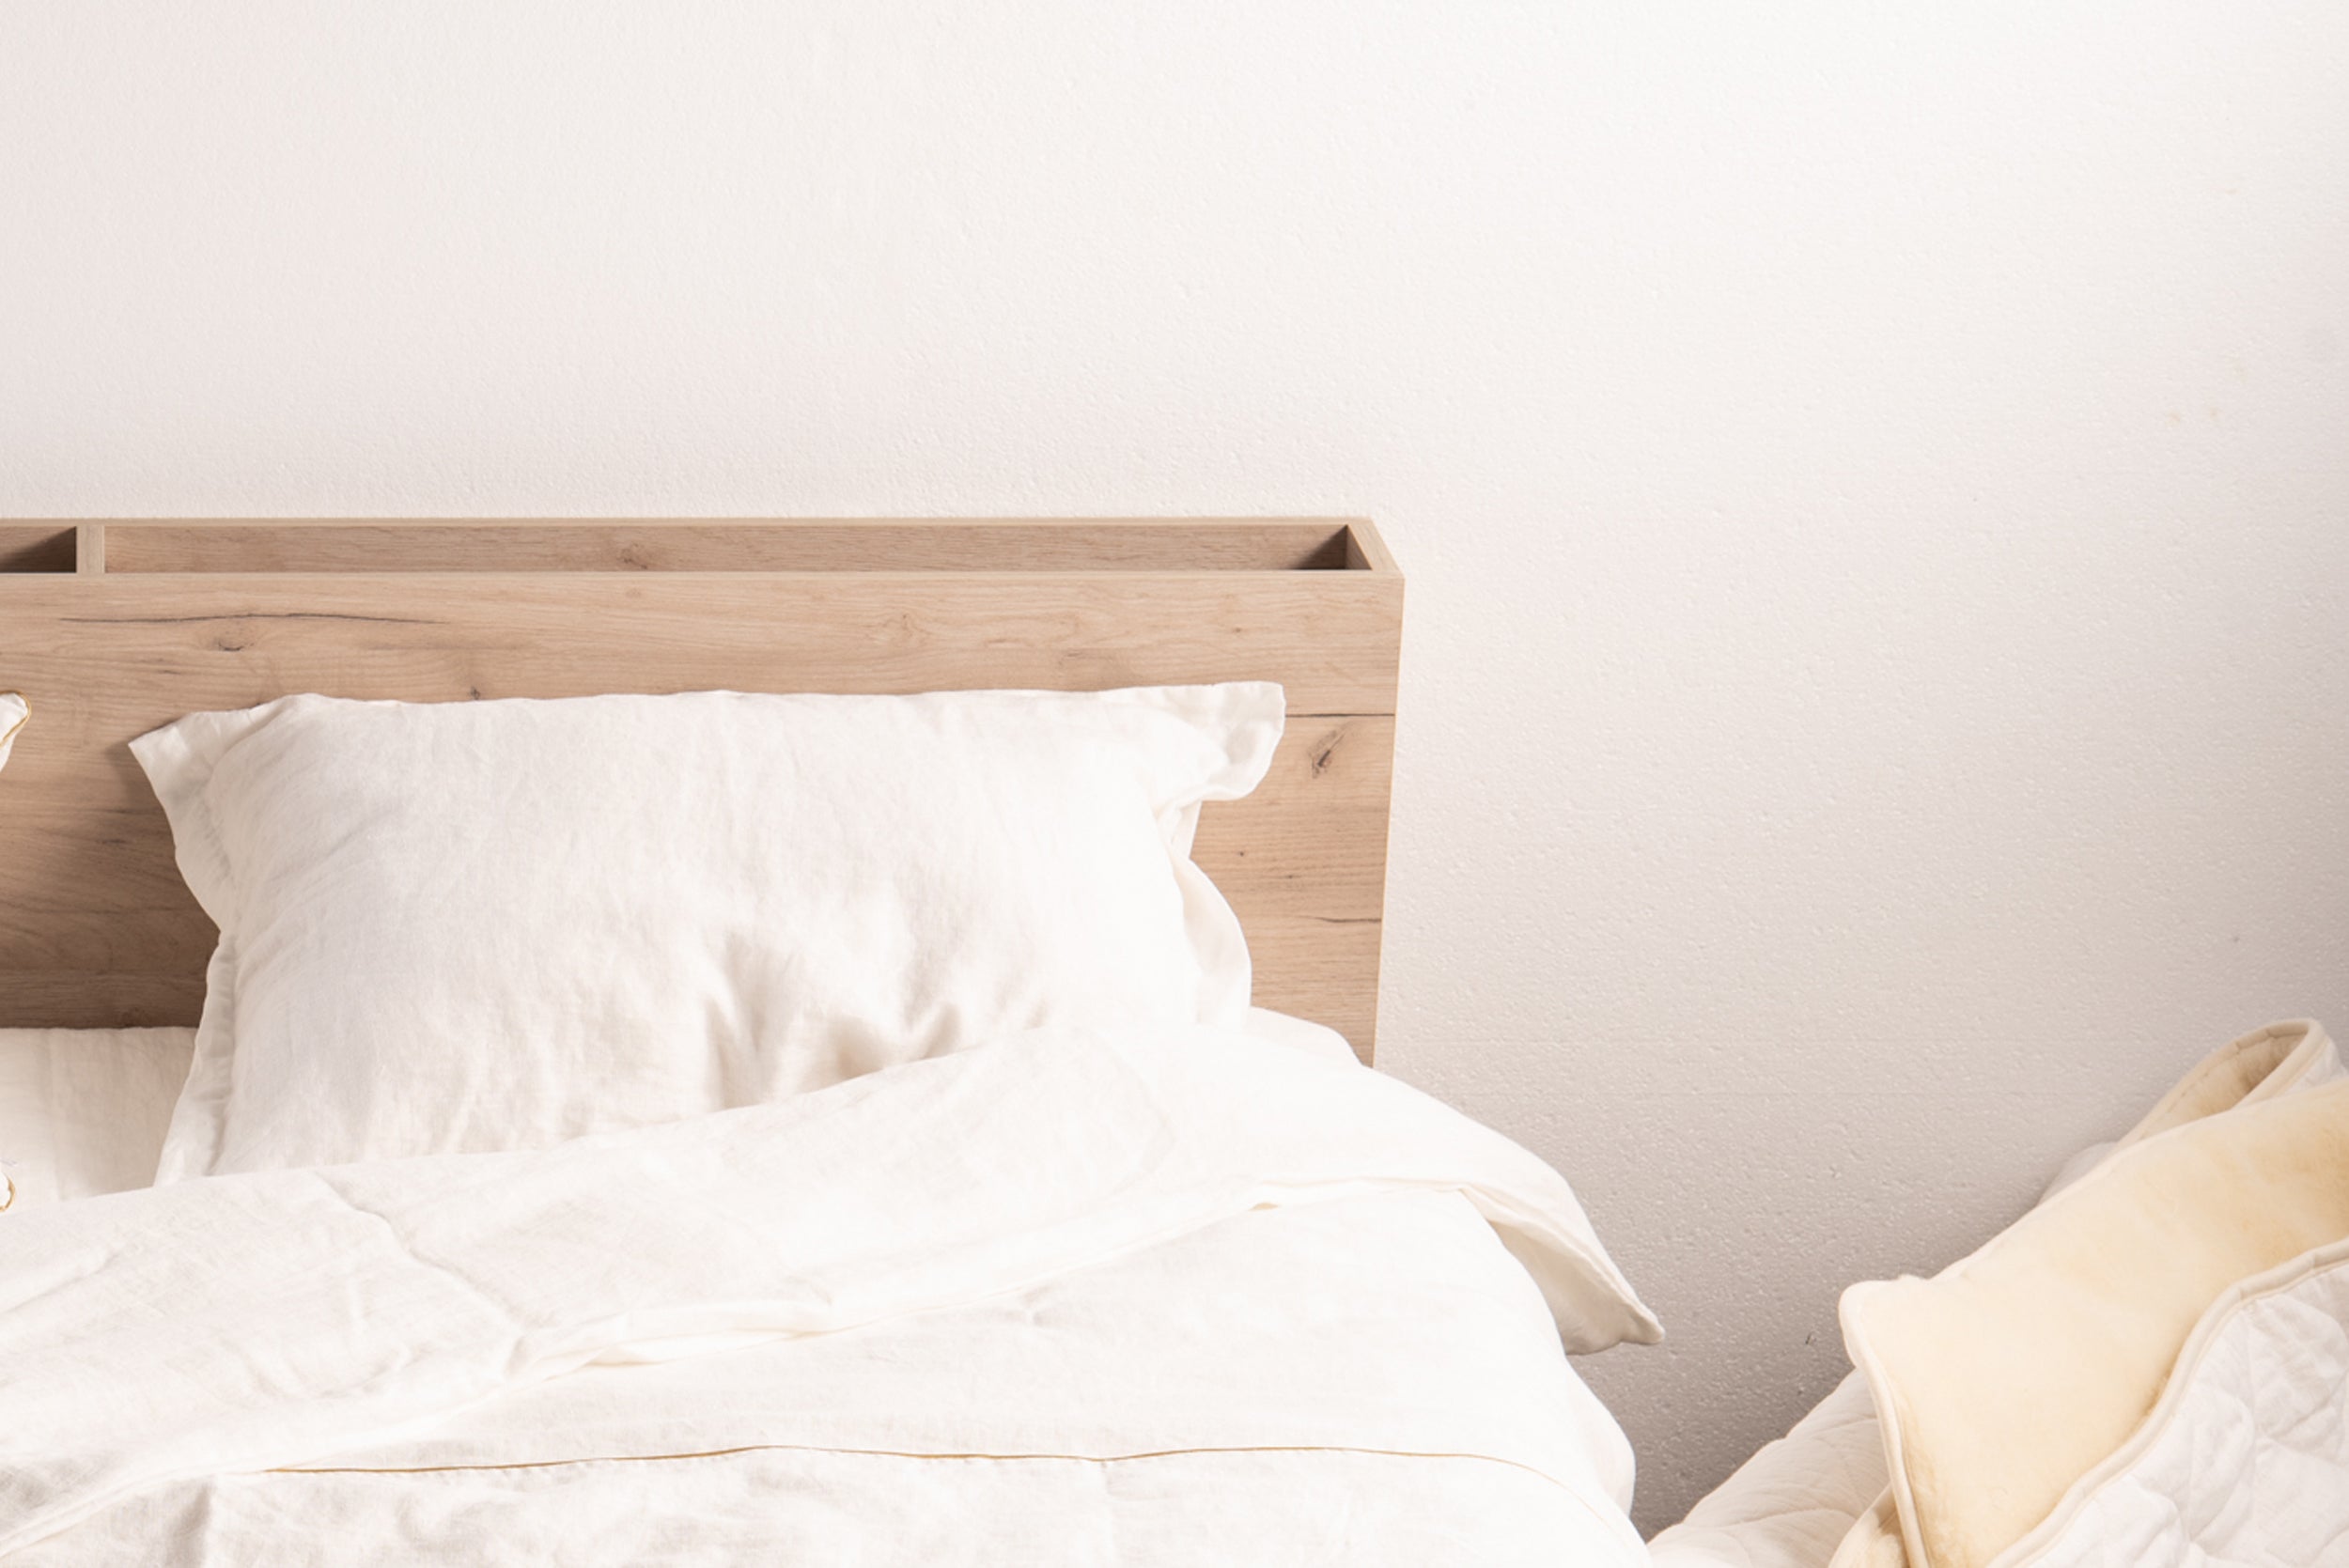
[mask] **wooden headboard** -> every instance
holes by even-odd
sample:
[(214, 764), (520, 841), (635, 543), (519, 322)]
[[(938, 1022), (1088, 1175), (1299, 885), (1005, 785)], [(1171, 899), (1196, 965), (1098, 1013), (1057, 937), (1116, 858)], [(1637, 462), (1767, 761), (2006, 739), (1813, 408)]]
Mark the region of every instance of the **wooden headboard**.
[(870, 692), (998, 687), (1079, 689), (1263, 677), (1286, 686), (1289, 727), (1268, 779), (1249, 800), (1206, 808), (1195, 856), (1231, 900), (1250, 935), (1259, 1003), (1331, 1024), (1368, 1060), (1374, 1047), (1403, 580), (1369, 523), (1350, 520), (349, 520), (0, 521), (0, 691), (21, 691), (33, 711), (0, 782), (0, 1027), (194, 1023), (215, 930), (180, 882), (164, 818), (125, 743), (188, 711), (241, 707), (293, 692), (422, 701), (708, 690)]

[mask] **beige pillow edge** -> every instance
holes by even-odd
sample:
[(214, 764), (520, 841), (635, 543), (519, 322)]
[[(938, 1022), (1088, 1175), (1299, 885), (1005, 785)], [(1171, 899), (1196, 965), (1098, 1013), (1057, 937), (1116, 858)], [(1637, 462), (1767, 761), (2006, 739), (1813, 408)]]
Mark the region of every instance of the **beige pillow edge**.
[[(2199, 1060), (2119, 1141), (2088, 1151), (2095, 1158), (2075, 1173), (2072, 1166), (2052, 1183), (2036, 1206), (2042, 1206), (2119, 1152), (2159, 1133), (2248, 1104), (2261, 1103), (2307, 1087), (2316, 1087), (2345, 1076), (2339, 1050), (2320, 1021), (2311, 1017), (2278, 1021), (2243, 1033)], [(1895, 1491), (1890, 1486), (1852, 1523), (1828, 1568), (1905, 1568), (1908, 1559)], [(2241, 1066), (2271, 1046), (2290, 1041), (2279, 1053), (2271, 1051), (2267, 1067), (2255, 1079), (2243, 1079)], [(2233, 1096), (2211, 1096), (2210, 1087), (2232, 1075)]]
[[(2049, 1496), (2038, 1516), (1990, 1551), (1964, 1552), (1936, 1505), (1934, 1521), (1925, 1518), (1912, 1473), (1921, 1456), (1913, 1452), (1912, 1430), (1921, 1424), (1902, 1375), (1879, 1352), (1881, 1340), (1898, 1336), (1891, 1319), (1903, 1304), (1948, 1295), (1951, 1281), (1963, 1282), (2006, 1252), (2034, 1243), (2042, 1233), (2071, 1222), (2075, 1212), (2102, 1200), (2135, 1172), (2190, 1163), (2199, 1143), (2241, 1144), (2255, 1142), (2270, 1123), (2298, 1129), (2303, 1141), (2321, 1149), (2337, 1176), (2349, 1176), (2349, 1081), (2337, 1083), (2177, 1126), (2123, 1153), (1932, 1281), (1910, 1278), (1856, 1285), (1845, 1293), (1840, 1311), (1847, 1349), (1869, 1385), (1882, 1427), (1904, 1546), (1914, 1568), (1979, 1568), (2037, 1525), (2054, 1508), (2079, 1473), (2100, 1463), (2139, 1425), (2203, 1312), (2241, 1280), (2337, 1238), (2329, 1235), (2268, 1265), (2212, 1281), (2201, 1310), (2179, 1333), (2177, 1343), (2135, 1390), (2107, 1395), (2107, 1405), (2137, 1404), (2139, 1413), (2113, 1446), (2057, 1483), (2041, 1478), (2033, 1492)], [(1865, 1534), (1866, 1515), (1853, 1532)], [(1936, 1545), (1952, 1548), (1937, 1556)]]

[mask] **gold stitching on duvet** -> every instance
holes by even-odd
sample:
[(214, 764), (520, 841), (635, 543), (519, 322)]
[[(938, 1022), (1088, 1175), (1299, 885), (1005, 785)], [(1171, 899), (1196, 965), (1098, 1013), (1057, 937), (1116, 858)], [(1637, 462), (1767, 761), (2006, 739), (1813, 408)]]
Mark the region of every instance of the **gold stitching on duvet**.
[(660, 1454), (619, 1454), (512, 1463), (363, 1467), (288, 1466), (275, 1467), (271, 1473), (314, 1475), (349, 1474), (399, 1475), (548, 1469), (600, 1464), (652, 1464), (730, 1457), (767, 1452), (820, 1453), (917, 1460), (1019, 1462), (1050, 1461), (1102, 1465), (1194, 1455), (1298, 1452), (1352, 1453), (1404, 1458), (1479, 1460), (1519, 1469), (1563, 1487), (1567, 1484), (1532, 1465), (1500, 1456), (1455, 1451), (1415, 1451), (1338, 1444), (1283, 1444), (1186, 1447), (1108, 1454), (1085, 1454), (1054, 1452), (919, 1452), (785, 1443), (754, 1443), (712, 1450)]
[(602, 1464), (653, 1464), (724, 1458), (768, 1452), (819, 1453), (926, 1460), (1016, 1462), (1049, 1461), (1103, 1465), (1204, 1454), (1283, 1453), (1350, 1453), (1412, 1459), (1455, 1459), (1485, 1462), (1517, 1469), (1553, 1485), (1604, 1523), (1607, 1517), (1576, 1487), (1533, 1466), (1500, 1456), (1452, 1451), (1414, 1451), (1345, 1445), (1240, 1445), (1171, 1449), (1103, 1455), (1055, 1453), (925, 1452), (782, 1443), (761, 1443), (671, 1454), (608, 1455), (494, 1465), (465, 1464), (412, 1467), (283, 1466), (269, 1473), (294, 1475), (410, 1475), (550, 1469)]

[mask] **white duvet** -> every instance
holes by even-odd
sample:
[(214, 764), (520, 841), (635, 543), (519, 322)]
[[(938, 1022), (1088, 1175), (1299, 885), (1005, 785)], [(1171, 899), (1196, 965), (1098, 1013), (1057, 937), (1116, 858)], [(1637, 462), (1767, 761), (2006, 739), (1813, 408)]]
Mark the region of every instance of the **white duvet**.
[(10, 1564), (319, 1562), (1401, 1563), (1635, 1562), (1628, 1448), (1560, 1353), (1656, 1331), (1557, 1175), (1523, 1151), (1376, 1073), (1236, 1035), (1191, 1031), (1113, 1038), (1032, 1034), (785, 1103), (519, 1155), (474, 1155), (221, 1178), (48, 1207), (0, 1223), (0, 1560)]

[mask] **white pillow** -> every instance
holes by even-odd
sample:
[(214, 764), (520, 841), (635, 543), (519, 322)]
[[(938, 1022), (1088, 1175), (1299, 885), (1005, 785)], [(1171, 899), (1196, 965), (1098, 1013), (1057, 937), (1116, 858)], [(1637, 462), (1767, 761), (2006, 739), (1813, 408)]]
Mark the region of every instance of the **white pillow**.
[(5, 768), (18, 734), (29, 718), (29, 706), (20, 692), (0, 691), (0, 768)]
[(886, 697), (708, 693), (410, 706), (294, 696), (242, 712), (194, 714), (132, 743), (171, 818), (182, 874), (221, 929), (188, 1088), (175, 1112), (157, 1178), (521, 1146), (761, 1102), (1046, 1023), (1241, 1022), (1250, 1001), (1250, 963), (1237, 918), (1188, 856), (1200, 803), (1245, 795), (1262, 776), (1283, 724), (1280, 687), (1244, 683), (1087, 693), (980, 691)]
[(45, 1203), (136, 1188), (151, 1183), (171, 1109), (188, 1075), (193, 1032), (183, 1027), (113, 1030), (0, 1030), (0, 1211), (18, 1212)]

